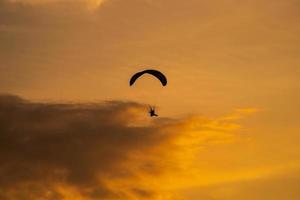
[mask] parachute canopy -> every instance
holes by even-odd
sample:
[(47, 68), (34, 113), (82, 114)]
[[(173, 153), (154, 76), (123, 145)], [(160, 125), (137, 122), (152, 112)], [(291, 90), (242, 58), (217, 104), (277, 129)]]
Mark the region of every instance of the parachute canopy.
[(164, 74), (159, 71), (151, 69), (147, 69), (149, 70), (145, 70), (137, 73), (132, 76), (130, 80), (130, 86), (132, 86), (138, 78), (145, 74), (146, 73), (150, 74), (154, 76), (158, 79), (159, 79), (162, 85), (165, 86), (167, 85), (167, 79)]

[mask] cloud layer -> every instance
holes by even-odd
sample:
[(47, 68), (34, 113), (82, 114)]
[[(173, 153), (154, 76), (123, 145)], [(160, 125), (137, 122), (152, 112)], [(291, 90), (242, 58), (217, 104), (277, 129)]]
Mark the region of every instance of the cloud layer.
[[(165, 119), (144, 123), (149, 119), (141, 117), (146, 115), (145, 106), (137, 103), (116, 101), (99, 104), (43, 103), (31, 102), (15, 96), (3, 95), (0, 98), (0, 189), (0, 199), (13, 200), (23, 198), (30, 200), (35, 199), (81, 199), (85, 200), (96, 199), (154, 199), (162, 197), (166, 200), (169, 196), (168, 190), (178, 187), (173, 180), (180, 179), (180, 175), (193, 161), (196, 154), (203, 145), (226, 143), (234, 138), (233, 131), (237, 130), (239, 127), (223, 120), (215, 121), (202, 118), (194, 118), (178, 120)], [(178, 177), (174, 177), (175, 171)]]
[(75, 3), (73, 2), (85, 3), (89, 8), (93, 9), (98, 7), (105, 1), (103, 0), (63, 0), (65, 1), (57, 0), (9, 0), (9, 2), (16, 3), (22, 3), (35, 5), (38, 4), (42, 4), (53, 3), (62, 2), (71, 3), (69, 2)]

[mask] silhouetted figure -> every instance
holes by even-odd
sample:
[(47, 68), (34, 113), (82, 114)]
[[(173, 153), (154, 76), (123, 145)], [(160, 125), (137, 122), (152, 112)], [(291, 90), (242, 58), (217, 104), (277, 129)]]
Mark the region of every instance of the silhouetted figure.
[(158, 116), (155, 112), (155, 107), (150, 107), (149, 113), (150, 115), (150, 117), (157, 117)]

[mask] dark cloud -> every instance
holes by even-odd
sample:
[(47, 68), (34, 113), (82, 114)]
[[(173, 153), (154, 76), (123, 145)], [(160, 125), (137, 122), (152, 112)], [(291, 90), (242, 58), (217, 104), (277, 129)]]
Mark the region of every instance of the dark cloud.
[[(242, 110), (230, 117), (210, 120), (203, 117), (195, 117), (179, 119), (150, 119), (147, 115), (147, 106), (136, 102), (113, 101), (101, 103), (62, 103), (34, 102), (10, 95), (1, 95), (0, 101), (0, 200), (33, 200), (37, 199), (48, 200), (92, 200), (105, 199), (110, 200), (125, 199), (173, 199), (178, 197), (176, 191), (176, 184), (180, 185), (182, 180), (193, 180), (192, 176), (198, 177), (200, 172), (194, 164), (202, 147), (231, 142), (237, 127), (233, 120), (242, 117), (243, 112), (251, 112), (247, 110)], [(189, 169), (187, 175), (185, 169)]]
[(72, 187), (87, 199), (126, 199), (129, 193), (142, 199), (154, 195), (154, 191), (149, 191), (136, 185), (132, 188), (111, 188), (108, 182), (114, 180), (139, 179), (136, 175), (137, 171), (145, 173), (149, 171), (160, 171), (154, 163), (133, 161), (131, 157), (144, 157), (150, 149), (169, 140), (170, 135), (162, 133), (158, 125), (144, 126), (132, 126), (133, 122), (138, 121), (139, 113), (145, 116), (144, 106), (136, 103), (115, 101), (101, 104), (70, 104), (40, 103), (30, 102), (15, 96), (3, 95), (0, 100), (0, 199), (34, 199), (38, 198), (45, 199), (61, 199), (61, 193), (55, 188), (60, 184)]
[(85, 20), (84, 16), (87, 12), (82, 2), (55, 1), (47, 3), (36, 4), (36, 5), (26, 3), (21, 1), (17, 2), (13, 2), (6, 0), (0, 0), (0, 25), (16, 25), (24, 27), (28, 26), (32, 28), (50, 28), (54, 26), (60, 27), (72, 24), (81, 22)]

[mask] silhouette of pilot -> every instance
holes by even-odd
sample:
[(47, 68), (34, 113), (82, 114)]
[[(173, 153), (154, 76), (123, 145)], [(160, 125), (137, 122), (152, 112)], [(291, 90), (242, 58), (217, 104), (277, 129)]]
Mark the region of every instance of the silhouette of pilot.
[(149, 113), (150, 115), (150, 117), (157, 117), (158, 116), (155, 112), (155, 107), (150, 107)]

